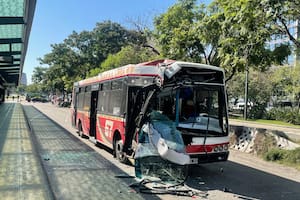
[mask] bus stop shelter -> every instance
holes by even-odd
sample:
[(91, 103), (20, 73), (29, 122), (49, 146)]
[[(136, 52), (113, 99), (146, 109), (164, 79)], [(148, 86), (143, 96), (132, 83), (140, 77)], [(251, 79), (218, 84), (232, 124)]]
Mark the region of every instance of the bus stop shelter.
[(5, 91), (8, 87), (13, 87), (18, 86), (21, 82), (22, 74), (28, 43), (30, 33), (35, 9), (36, 4), (36, 0), (0, 0), (0, 103), (4, 101)]

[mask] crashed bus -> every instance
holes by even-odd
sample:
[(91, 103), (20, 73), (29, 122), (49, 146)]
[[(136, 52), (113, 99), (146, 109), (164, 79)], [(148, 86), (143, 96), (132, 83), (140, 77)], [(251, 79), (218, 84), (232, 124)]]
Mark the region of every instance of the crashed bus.
[(227, 160), (229, 153), (228, 121), (227, 106), (224, 78), (224, 71), (218, 67), (196, 63), (167, 60), (156, 60), (135, 65), (131, 64), (103, 72), (97, 76), (74, 83), (71, 111), (72, 115), (72, 125), (77, 128), (79, 136), (84, 136), (113, 150), (113, 154), (120, 162), (126, 162), (130, 158), (137, 159), (144, 156), (157, 156), (172, 163), (184, 166), (194, 164), (223, 161)]

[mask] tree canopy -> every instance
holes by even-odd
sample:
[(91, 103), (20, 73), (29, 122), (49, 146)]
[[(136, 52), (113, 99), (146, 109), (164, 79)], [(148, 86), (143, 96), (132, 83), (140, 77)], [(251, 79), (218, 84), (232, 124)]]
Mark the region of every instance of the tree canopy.
[[(293, 46), (299, 47), (299, 42), (287, 28), (290, 21), (300, 16), (300, 3), (295, 0), (284, 0), (280, 1), (268, 0), (240, 0), (236, 1), (228, 0), (215, 0), (209, 5), (200, 4), (195, 0), (179, 0), (165, 12), (154, 18), (154, 30), (130, 30), (115, 22), (105, 21), (97, 23), (93, 30), (78, 33), (74, 31), (61, 43), (51, 45), (52, 51), (40, 58), (41, 67), (36, 67), (33, 74), (33, 82), (45, 85), (44, 90), (55, 92), (55, 90), (70, 92), (74, 82), (97, 74), (102, 71), (130, 63), (136, 63), (158, 58), (165, 58), (210, 64), (224, 68), (229, 80), (237, 73), (252, 68), (260, 71), (264, 71), (274, 64), (284, 64), (287, 57), (291, 52)], [(268, 43), (276, 33), (285, 36), (290, 40), (292, 45), (288, 44), (283, 44), (274, 48), (269, 48)]]
[[(145, 39), (143, 35), (136, 31), (127, 29), (121, 26), (120, 24), (109, 21), (105, 21), (101, 23), (97, 23), (95, 28), (91, 31), (84, 31), (80, 33), (74, 32), (65, 39), (62, 43), (51, 45), (52, 51), (40, 59), (40, 63), (49, 67), (45, 70), (43, 78), (44, 82), (43, 83), (47, 85), (47, 90), (50, 91), (55, 92), (55, 90), (71, 92), (74, 81), (86, 78), (96, 73), (101, 71), (101, 63), (105, 61), (110, 55), (115, 55), (128, 45), (139, 45), (144, 44)], [(34, 83), (40, 82), (40, 69), (38, 66), (33, 73)]]
[(290, 53), (289, 46), (284, 44), (272, 49), (266, 45), (273, 35), (278, 33), (278, 29), (275, 29), (272, 25), (276, 19), (270, 17), (262, 7), (261, 1), (255, 0), (236, 1), (226, 0), (217, 0), (208, 6), (202, 4), (198, 5), (196, 0), (181, 0), (173, 6), (169, 8), (167, 12), (162, 14), (155, 19), (155, 30), (159, 43), (161, 46), (163, 56), (175, 59), (207, 63), (225, 68), (230, 79), (236, 72), (243, 71), (248, 67), (252, 67), (264, 71), (273, 64), (282, 64)]

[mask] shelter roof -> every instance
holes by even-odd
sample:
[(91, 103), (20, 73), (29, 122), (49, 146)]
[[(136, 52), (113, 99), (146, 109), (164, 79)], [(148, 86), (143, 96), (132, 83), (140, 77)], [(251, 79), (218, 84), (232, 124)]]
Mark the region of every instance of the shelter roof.
[(36, 4), (36, 0), (0, 0), (0, 85), (8, 86), (19, 85), (21, 79), (28, 43), (30, 33), (35, 9)]

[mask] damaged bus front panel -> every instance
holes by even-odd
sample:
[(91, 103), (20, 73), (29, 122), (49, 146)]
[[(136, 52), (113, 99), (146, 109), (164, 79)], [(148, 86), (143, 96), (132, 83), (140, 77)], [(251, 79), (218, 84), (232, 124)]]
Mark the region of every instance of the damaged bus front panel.
[[(154, 83), (147, 87), (141, 88), (132, 104), (132, 118), (128, 121), (135, 129), (135, 131), (131, 130), (126, 133), (136, 133), (131, 138), (133, 142), (137, 144), (133, 149), (135, 153), (135, 160), (138, 161), (138, 174), (141, 173), (141, 177), (148, 175), (161, 177), (170, 174), (178, 179), (184, 179), (185, 175), (184, 169), (187, 164), (196, 164), (212, 162), (225, 161), (228, 159), (229, 151), (228, 123), (227, 104), (224, 80), (224, 72), (219, 68), (200, 64), (180, 62), (175, 62), (171, 65), (162, 67), (165, 76), (161, 86), (153, 87)], [(129, 139), (129, 135), (126, 135), (125, 147), (131, 146)]]
[(162, 90), (157, 95), (158, 103), (157, 109), (169, 118), (175, 122), (177, 128), (181, 133), (186, 147), (186, 151), (190, 156), (191, 160), (191, 164), (195, 164), (211, 162), (224, 161), (228, 160), (229, 150), (228, 123), (227, 104), (224, 80), (224, 72), (219, 68), (211, 66), (191, 63), (179, 63), (175, 62), (173, 67), (174, 69), (168, 71), (176, 72), (165, 78)]
[[(147, 116), (151, 112), (155, 111), (174, 123), (176, 130), (180, 132), (185, 147), (185, 151), (190, 157), (189, 164), (196, 164), (212, 162), (227, 161), (229, 153), (228, 119), (224, 78), (224, 72), (219, 68), (211, 66), (192, 63), (176, 62), (171, 65), (164, 68), (165, 77), (162, 86), (156, 90), (155, 94), (148, 103), (143, 116)], [(144, 124), (151, 120), (143, 119)], [(143, 124), (139, 126), (142, 128)]]

